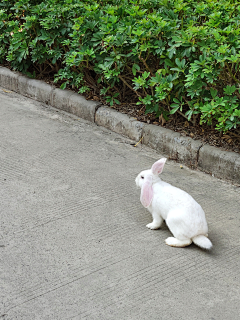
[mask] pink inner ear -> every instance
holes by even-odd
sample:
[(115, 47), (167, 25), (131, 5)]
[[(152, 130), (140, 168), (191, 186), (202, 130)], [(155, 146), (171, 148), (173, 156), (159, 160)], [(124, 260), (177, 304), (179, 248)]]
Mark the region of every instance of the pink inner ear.
[(163, 168), (167, 159), (165, 158), (163, 158), (159, 160), (153, 164), (151, 169), (154, 175), (159, 175), (163, 170)]
[(141, 189), (141, 193), (140, 200), (143, 206), (146, 208), (150, 206), (153, 196), (152, 179), (151, 175), (150, 177), (145, 177), (145, 180), (143, 185)]

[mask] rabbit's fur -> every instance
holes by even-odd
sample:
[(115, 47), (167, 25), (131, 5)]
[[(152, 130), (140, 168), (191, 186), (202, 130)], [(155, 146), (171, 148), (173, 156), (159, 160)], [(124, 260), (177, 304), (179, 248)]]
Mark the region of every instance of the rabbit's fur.
[(147, 227), (151, 229), (159, 229), (164, 219), (174, 237), (170, 237), (165, 240), (166, 244), (175, 247), (184, 247), (189, 245), (193, 242), (202, 248), (207, 249), (211, 249), (212, 245), (211, 241), (207, 238), (208, 234), (208, 228), (204, 212), (200, 205), (186, 192), (167, 183), (161, 180), (158, 176), (162, 171), (167, 158), (162, 158), (153, 164), (151, 169), (143, 171), (137, 176), (135, 181), (137, 186), (141, 188), (141, 193), (140, 200), (144, 207), (148, 209), (152, 215), (153, 219), (152, 223), (147, 224)]

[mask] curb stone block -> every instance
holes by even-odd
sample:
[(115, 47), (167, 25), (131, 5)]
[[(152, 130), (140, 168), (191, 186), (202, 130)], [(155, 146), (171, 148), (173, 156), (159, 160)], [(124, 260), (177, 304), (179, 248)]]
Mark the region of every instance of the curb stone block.
[(153, 125), (149, 124), (143, 128), (143, 144), (144, 144), (156, 150), (161, 153), (165, 154), (171, 159), (180, 161), (192, 167), (196, 168), (198, 155), (199, 150), (202, 145), (201, 141), (196, 141), (188, 137), (184, 137), (179, 134), (168, 129)]
[(76, 93), (74, 93), (74, 94), (70, 96), (68, 103), (68, 112), (69, 112), (79, 117), (89, 121), (94, 122), (95, 120), (95, 115), (97, 108), (101, 103), (97, 101), (87, 100), (83, 97), (80, 95)]
[(0, 82), (2, 86), (8, 89), (13, 91), (18, 92), (18, 79), (21, 74), (17, 72), (14, 72), (10, 70), (9, 69), (4, 67), (0, 67)]
[(232, 180), (240, 184), (240, 158), (238, 154), (234, 152), (220, 150), (212, 146), (208, 145), (204, 145), (199, 152), (198, 169), (211, 174), (218, 178)]
[(56, 88), (56, 89), (53, 90), (50, 101), (51, 106), (63, 110), (67, 112), (70, 112), (69, 103), (69, 98), (75, 93), (69, 90), (64, 90)]
[(135, 141), (139, 141), (141, 139), (143, 127), (144, 127), (144, 124), (125, 114), (122, 114), (113, 109), (109, 108), (110, 107), (103, 106), (98, 109), (95, 116), (95, 123), (100, 126), (103, 126), (115, 132), (123, 135), (126, 136)]
[(22, 94), (32, 98), (35, 100), (48, 104), (49, 103), (51, 98), (51, 94), (53, 90), (52, 86), (40, 80), (36, 80), (25, 77), (19, 77), (19, 92)]

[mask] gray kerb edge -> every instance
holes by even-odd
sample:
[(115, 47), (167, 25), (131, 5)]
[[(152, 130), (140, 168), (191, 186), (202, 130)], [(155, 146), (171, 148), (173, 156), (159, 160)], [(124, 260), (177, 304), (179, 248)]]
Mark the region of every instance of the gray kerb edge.
[(111, 130), (127, 137), (137, 142), (142, 139), (142, 143), (152, 148), (174, 160), (181, 162), (191, 167), (211, 174), (219, 178), (230, 180), (240, 185), (240, 155), (236, 153), (224, 151), (218, 148), (207, 145), (203, 145), (201, 141), (195, 140), (189, 137), (184, 137), (177, 133), (165, 128), (148, 124), (142, 123), (131, 117), (125, 114), (120, 113), (109, 107), (103, 106), (97, 101), (86, 100), (83, 96), (69, 90), (62, 90), (57, 88), (42, 81), (31, 79), (18, 72), (14, 72), (4, 67), (0, 67), (0, 85), (5, 88), (16, 92), (36, 100), (73, 114), (79, 117), (105, 127)]
[(98, 109), (95, 116), (95, 121), (97, 125), (103, 126), (115, 132), (126, 136), (135, 141), (139, 141), (140, 140), (142, 135), (142, 131), (144, 124), (129, 116), (125, 114), (122, 114), (111, 108), (104, 106)]

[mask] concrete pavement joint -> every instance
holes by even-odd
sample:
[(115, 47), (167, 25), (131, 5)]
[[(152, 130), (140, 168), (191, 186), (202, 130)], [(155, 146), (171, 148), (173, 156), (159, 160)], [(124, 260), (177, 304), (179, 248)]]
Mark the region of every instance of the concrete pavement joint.
[(204, 145), (203, 143), (202, 145), (200, 145), (197, 151), (196, 158), (196, 167), (198, 167), (199, 156), (200, 150)]
[(168, 156), (170, 159), (178, 161), (194, 169), (198, 169), (204, 172), (209, 173), (220, 179), (229, 180), (236, 184), (240, 184), (240, 155), (234, 152), (224, 151), (188, 137), (183, 137), (180, 133), (174, 132), (168, 129), (161, 127), (143, 123), (134, 118), (103, 105), (97, 101), (87, 100), (82, 96), (72, 91), (59, 89), (40, 80), (31, 79), (18, 72), (12, 71), (4, 67), (0, 67), (0, 85), (5, 88), (21, 94), (33, 99), (50, 105), (54, 107), (73, 114), (79, 117), (104, 127), (133, 140), (137, 143), (140, 141), (144, 144), (155, 150)]

